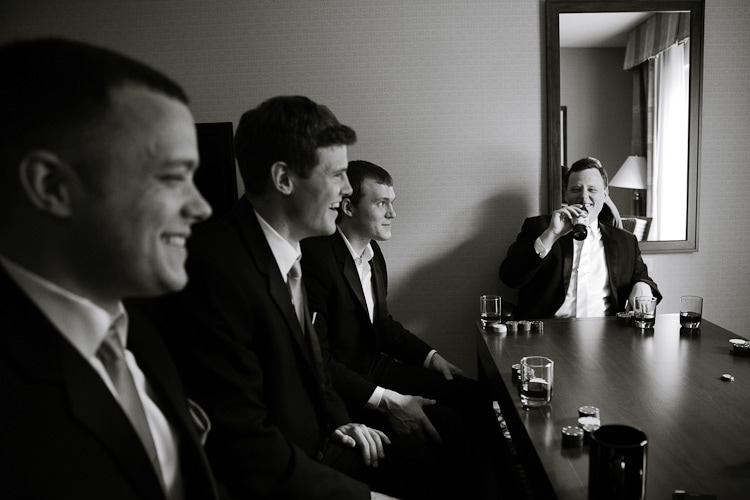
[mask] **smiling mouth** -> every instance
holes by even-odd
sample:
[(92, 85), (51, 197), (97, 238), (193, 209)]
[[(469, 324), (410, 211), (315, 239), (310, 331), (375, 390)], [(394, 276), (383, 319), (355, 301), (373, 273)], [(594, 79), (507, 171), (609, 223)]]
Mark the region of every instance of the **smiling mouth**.
[(187, 236), (181, 235), (167, 235), (163, 237), (163, 238), (168, 245), (171, 246), (181, 248), (185, 248), (187, 239)]

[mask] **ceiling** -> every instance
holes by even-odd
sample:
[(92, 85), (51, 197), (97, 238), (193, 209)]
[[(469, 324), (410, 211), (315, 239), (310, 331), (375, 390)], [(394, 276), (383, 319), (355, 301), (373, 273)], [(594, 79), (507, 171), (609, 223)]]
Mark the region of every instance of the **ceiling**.
[(572, 48), (609, 47), (625, 47), (627, 42), (627, 35), (630, 30), (655, 13), (653, 12), (600, 12), (598, 13), (561, 13), (559, 17), (560, 39), (560, 47)]

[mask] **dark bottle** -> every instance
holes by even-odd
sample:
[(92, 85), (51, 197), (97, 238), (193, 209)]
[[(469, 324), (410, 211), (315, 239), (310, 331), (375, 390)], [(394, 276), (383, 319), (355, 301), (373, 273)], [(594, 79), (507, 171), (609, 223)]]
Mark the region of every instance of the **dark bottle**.
[(580, 215), (573, 220), (573, 238), (580, 241), (585, 240), (587, 236), (588, 231), (587, 227), (588, 223), (588, 211), (585, 205), (580, 207), (587, 213)]

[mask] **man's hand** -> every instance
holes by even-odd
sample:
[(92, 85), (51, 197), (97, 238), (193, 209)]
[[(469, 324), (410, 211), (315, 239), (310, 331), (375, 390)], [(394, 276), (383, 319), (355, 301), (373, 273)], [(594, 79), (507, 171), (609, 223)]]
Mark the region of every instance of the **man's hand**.
[(435, 400), (423, 398), (419, 396), (403, 395), (392, 390), (386, 389), (377, 410), (385, 413), (389, 422), (397, 434), (401, 436), (409, 436), (415, 438), (420, 442), (424, 442), (428, 440), (437, 444), (442, 443), (439, 434), (423, 411), (423, 407), (435, 404)]
[(580, 216), (589, 213), (577, 205), (566, 205), (552, 213), (548, 228), (540, 236), (541, 242), (547, 249), (551, 248), (557, 240), (568, 233), (573, 230), (573, 221)]
[(384, 458), (384, 444), (391, 444), (390, 440), (385, 433), (358, 423), (349, 423), (339, 427), (333, 432), (332, 437), (333, 441), (348, 447), (354, 447), (359, 446), (362, 451), (363, 460), (369, 466), (377, 467), (379, 459)]
[(463, 375), (463, 371), (446, 360), (441, 356), (439, 354), (435, 353), (432, 357), (429, 364), (429, 368), (440, 373), (444, 376), (446, 380), (452, 380), (454, 374)]
[(641, 296), (651, 297), (653, 294), (651, 288), (647, 283), (643, 282), (638, 282), (634, 284), (634, 285), (629, 296), (629, 307), (634, 310), (635, 308), (635, 298)]

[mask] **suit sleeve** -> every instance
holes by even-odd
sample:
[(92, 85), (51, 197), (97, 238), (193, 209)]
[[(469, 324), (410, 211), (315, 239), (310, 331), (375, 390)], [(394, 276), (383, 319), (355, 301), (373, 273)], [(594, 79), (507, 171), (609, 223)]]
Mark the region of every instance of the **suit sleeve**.
[(382, 331), (384, 343), (384, 352), (391, 355), (403, 363), (419, 366), (422, 365), (428, 353), (432, 350), (431, 346), (405, 328), (400, 322), (396, 321), (388, 311), (387, 300), (387, 289), (388, 283), (387, 268), (383, 254), (378, 245), (373, 241), (374, 256), (372, 260), (373, 274), (378, 273), (382, 276), (382, 291), (377, 291), (378, 297), (377, 327)]
[(542, 266), (544, 259), (539, 257), (534, 248), (534, 244), (537, 238), (542, 234), (548, 223), (539, 217), (526, 219), (516, 240), (509, 248), (506, 257), (501, 264), (499, 272), (499, 279), (508, 286), (515, 289), (522, 287), (532, 280)]
[(259, 335), (262, 323), (248, 304), (252, 304), (253, 297), (247, 293), (248, 284), (237, 278), (238, 271), (230, 264), (212, 259), (196, 257), (189, 259), (190, 282), (184, 292), (170, 298), (172, 312), (185, 318), (181, 331), (173, 332), (171, 345), (175, 348), (190, 396), (198, 401), (211, 416), (213, 428), (206, 447), (219, 480), (225, 484), (232, 494), (244, 498), (272, 496), (276, 498), (323, 499), (348, 498), (368, 499), (370, 495), (366, 485), (318, 462), (285, 435), (274, 423), (277, 417), (264, 402), (269, 398), (276, 398), (276, 407), (284, 404), (282, 391), (267, 391), (264, 379), (264, 360), (257, 354), (256, 345), (269, 341), (266, 333)]
[(662, 300), (662, 295), (653, 279), (649, 276), (648, 269), (642, 258), (639, 246), (637, 240), (633, 234), (632, 237), (634, 247), (633, 252), (634, 258), (633, 271), (629, 285), (628, 296), (634, 285), (638, 282), (645, 282), (651, 289), (653, 294), (657, 299), (657, 303)]

